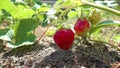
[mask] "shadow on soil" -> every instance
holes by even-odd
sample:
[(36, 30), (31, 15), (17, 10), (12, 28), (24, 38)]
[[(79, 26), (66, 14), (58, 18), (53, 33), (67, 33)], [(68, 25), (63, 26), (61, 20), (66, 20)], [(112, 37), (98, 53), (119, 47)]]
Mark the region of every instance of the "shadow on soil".
[[(85, 44), (87, 45), (80, 43), (79, 43), (73, 46), (71, 50), (65, 51), (62, 50), (58, 48), (55, 44), (51, 43), (49, 44), (54, 50), (55, 48), (55, 51), (51, 53), (52, 54), (46, 56), (38, 62), (36, 63), (38, 64), (34, 65), (34, 68), (47, 68), (45, 67), (54, 68), (79, 68), (83, 67), (90, 68), (111, 68), (111, 64), (116, 62), (120, 62), (120, 56), (118, 55), (119, 53), (117, 50), (111, 47), (106, 44), (101, 43), (97, 42), (91, 42), (93, 43)], [(17, 49), (13, 50), (10, 50), (12, 51), (8, 53), (3, 56), (3, 57), (12, 56), (12, 55), (17, 56), (23, 56), (27, 54), (29, 52), (33, 53), (33, 51), (45, 50), (43, 49), (48, 47), (45, 46), (43, 45), (41, 46), (27, 46), (23, 48), (21, 47)], [(40, 58), (39, 55), (38, 57)], [(36, 62), (35, 60), (34, 62)]]
[(54, 52), (47, 56), (41, 61), (37, 67), (38, 68), (40, 67), (43, 68), (47, 67), (52, 68), (79, 68), (83, 67), (90, 68), (111, 68), (111, 64), (118, 61), (119, 62), (120, 60), (117, 50), (106, 45), (107, 44), (98, 43), (100, 42), (95, 42), (93, 43), (89, 43), (89, 45), (85, 45), (81, 43), (82, 44), (78, 43), (76, 47), (75, 45), (71, 51), (70, 50), (68, 51), (63, 51), (59, 49), (58, 49)]

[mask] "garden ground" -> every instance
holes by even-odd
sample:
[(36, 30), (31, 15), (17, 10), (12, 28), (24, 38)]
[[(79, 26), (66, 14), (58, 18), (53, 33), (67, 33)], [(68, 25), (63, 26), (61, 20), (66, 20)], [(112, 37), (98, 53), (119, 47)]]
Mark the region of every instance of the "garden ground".
[(99, 42), (95, 42), (89, 41), (88, 43), (84, 44), (81, 42), (74, 43), (74, 44), (71, 50), (67, 51), (64, 51), (58, 48), (54, 43), (52, 37), (44, 37), (43, 40), (40, 41), (39, 45), (32, 45), (28, 46), (20, 47), (16, 49), (10, 50), (5, 50), (8, 52), (6, 52), (2, 50), (1, 51), (0, 57), (1, 55), (0, 62), (0, 66), (3, 68), (83, 68), (81, 67), (86, 68), (119, 68), (120, 66), (120, 62), (119, 64), (120, 58), (120, 52), (115, 49), (111, 47), (107, 44)]

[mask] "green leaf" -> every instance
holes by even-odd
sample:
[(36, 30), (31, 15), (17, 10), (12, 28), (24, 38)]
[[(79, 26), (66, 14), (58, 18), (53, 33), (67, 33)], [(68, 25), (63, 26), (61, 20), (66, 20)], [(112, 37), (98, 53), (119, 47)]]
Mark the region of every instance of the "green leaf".
[(73, 17), (77, 16), (78, 13), (75, 11), (70, 11), (67, 16), (70, 18), (75, 18)]
[(22, 39), (25, 43), (25, 41), (34, 42), (36, 37), (35, 35), (30, 32), (31, 33), (27, 33), (26, 37), (23, 39)]
[(0, 0), (0, 9), (4, 9), (10, 13), (14, 18), (18, 18), (19, 20), (20, 14), (15, 5), (9, 0)]
[(46, 14), (40, 14), (39, 16), (40, 22), (41, 20), (40, 25), (44, 27), (47, 25), (48, 18)]
[(45, 7), (40, 7), (39, 10), (39, 12), (45, 12), (49, 10), (51, 8)]
[(41, 26), (45, 27), (48, 23), (47, 24), (48, 20), (48, 18), (45, 14), (44, 16), (44, 20), (42, 22)]
[(48, 30), (46, 34), (47, 36), (51, 36), (55, 33), (55, 29), (50, 29), (52, 30)]
[(12, 48), (16, 48), (21, 46), (30, 45), (34, 44), (35, 38), (36, 38), (35, 35), (31, 34), (33, 33), (28, 33), (26, 37), (23, 37), (25, 38), (20, 40), (16, 43), (7, 42), (9, 43), (6, 44), (6, 46)]
[(116, 42), (120, 42), (120, 35), (116, 35), (114, 38), (118, 41)]
[(39, 21), (43, 21), (45, 17), (45, 14), (40, 14), (38, 18), (41, 20)]
[(106, 20), (104, 21), (103, 21), (97, 24), (97, 26), (102, 26), (105, 25), (103, 26), (107, 25), (105, 26), (110, 25), (120, 25), (120, 22), (115, 20)]
[(2, 20), (2, 11), (0, 9), (0, 25), (2, 22), (1, 23)]
[(8, 47), (12, 48), (16, 48), (21, 46), (30, 45), (31, 45), (35, 42), (31, 42), (27, 41), (28, 42), (24, 42), (20, 44), (14, 44), (9, 42), (5, 45)]
[(29, 42), (23, 42), (23, 43), (18, 45), (8, 42), (6, 45), (7, 47), (12, 48), (16, 48), (27, 45), (31, 45), (35, 42), (31, 42), (27, 41)]
[(7, 41), (11, 41), (11, 39), (13, 36), (13, 30), (7, 29), (1, 29), (0, 32), (0, 39), (3, 40)]
[(26, 8), (22, 5), (20, 5), (16, 6), (16, 7), (20, 14), (20, 17), (21, 19), (26, 18), (31, 18), (34, 13), (35, 13), (32, 9)]
[[(29, 8), (25, 8), (24, 6), (20, 5), (16, 6), (9, 0), (0, 0), (0, 9), (4, 9), (9, 12), (12, 16), (12, 17), (17, 19), (30, 18), (35, 12)], [(1, 6), (2, 6), (2, 7), (1, 8)]]
[(8, 29), (1, 29), (0, 32), (0, 36), (4, 35), (10, 30)]
[(17, 41), (22, 40), (20, 39), (24, 39), (27, 34), (28, 33), (35, 29), (37, 27), (38, 23), (39, 22), (37, 22), (33, 19), (21, 19), (23, 20), (19, 20), (21, 21), (19, 22), (15, 24), (14, 23), (13, 29), (14, 27), (14, 37), (16, 40)]
[(90, 32), (90, 34), (92, 34), (96, 32), (99, 32), (100, 31), (102, 27), (108, 26), (119, 25), (120, 25), (120, 22), (119, 21), (111, 20), (107, 20), (103, 21), (99, 23), (95, 26), (92, 26)]
[(33, 1), (37, 4), (42, 4), (41, 1), (42, 0), (35, 0)]

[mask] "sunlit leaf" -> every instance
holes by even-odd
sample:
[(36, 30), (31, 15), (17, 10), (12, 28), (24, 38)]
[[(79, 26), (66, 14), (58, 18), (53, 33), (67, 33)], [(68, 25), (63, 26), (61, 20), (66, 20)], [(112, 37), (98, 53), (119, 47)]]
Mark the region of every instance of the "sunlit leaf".
[(15, 43), (11, 42), (8, 42), (6, 45), (6, 46), (11, 48), (15, 48), (26, 45), (32, 45), (34, 42), (36, 38), (34, 34), (30, 33), (27, 33), (26, 37), (25, 35), (23, 39), (21, 39)]
[(40, 7), (39, 10), (39, 12), (45, 12), (49, 10), (51, 8), (45, 7)]
[(17, 44), (13, 44), (8, 42), (6, 45), (8, 47), (12, 48), (16, 48), (21, 46), (30, 45), (31, 45), (35, 42), (31, 42), (27, 41), (28, 42), (24, 42), (18, 45)]
[(34, 13), (34, 11), (29, 8), (25, 8), (24, 6), (20, 5), (16, 6), (9, 0), (0, 0), (0, 9), (4, 9), (11, 14), (13, 18), (21, 19), (26, 18), (30, 18)]
[(73, 17), (77, 16), (77, 12), (75, 11), (70, 11), (67, 16), (70, 18), (75, 18)]
[(53, 28), (52, 30), (48, 30), (46, 34), (48, 36), (52, 36), (55, 32), (55, 30)]
[(33, 19), (21, 19), (23, 20), (19, 20), (21, 21), (17, 23), (13, 26), (14, 28), (14, 34), (16, 41), (23, 39), (24, 39), (28, 32), (32, 31), (33, 30), (37, 27), (38, 23), (39, 22), (37, 22)]
[(0, 0), (0, 9), (4, 9), (10, 13), (14, 18), (18, 18), (19, 20), (20, 14), (15, 5), (11, 2), (9, 1), (11, 0)]
[(119, 44), (120, 41), (120, 35), (116, 35), (114, 38), (116, 39)]
[(38, 18), (41, 20), (39, 21), (43, 21), (45, 17), (45, 14), (40, 14)]
[(21, 19), (26, 18), (31, 18), (32, 16), (35, 12), (31, 9), (25, 8), (24, 6), (20, 5), (16, 6), (16, 7), (20, 14), (20, 17)]

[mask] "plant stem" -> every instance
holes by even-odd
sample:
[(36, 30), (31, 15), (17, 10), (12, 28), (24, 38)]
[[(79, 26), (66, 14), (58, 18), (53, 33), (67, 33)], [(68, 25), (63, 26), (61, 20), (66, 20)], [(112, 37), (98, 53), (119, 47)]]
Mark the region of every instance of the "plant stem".
[(101, 5), (96, 5), (96, 4), (84, 1), (81, 3), (83, 4), (79, 3), (81, 4), (77, 4), (67, 9), (60, 14), (59, 18), (62, 19), (62, 15), (63, 17), (67, 12), (73, 8), (78, 7), (86, 6), (90, 6), (96, 8), (106, 11), (107, 11), (114, 14), (118, 16), (120, 16), (120, 11), (118, 11), (114, 9)]
[(116, 15), (120, 16), (120, 11), (118, 11), (114, 9), (112, 9), (108, 7), (101, 5), (96, 5), (96, 4), (83, 1), (83, 5), (81, 6), (89, 6), (97, 8), (103, 10), (107, 11)]
[(48, 30), (51, 24), (48, 24), (47, 28), (46, 29), (43, 34), (39, 37), (39, 39), (34, 42), (34, 45), (37, 45), (38, 43), (46, 33)]

